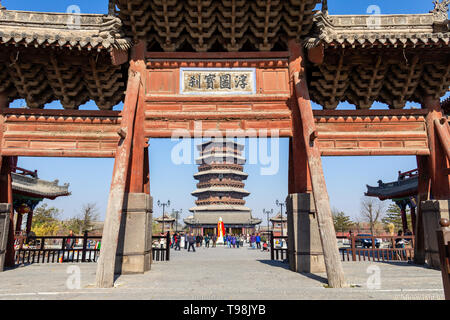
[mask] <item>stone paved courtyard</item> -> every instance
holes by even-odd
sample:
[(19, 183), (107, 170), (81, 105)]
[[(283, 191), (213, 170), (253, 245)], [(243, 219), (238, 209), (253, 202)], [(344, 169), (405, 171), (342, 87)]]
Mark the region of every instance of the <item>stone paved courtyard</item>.
[[(155, 262), (152, 266), (152, 271), (142, 275), (128, 275), (119, 277), (114, 289), (98, 289), (94, 287), (96, 264), (74, 264), (80, 267), (81, 275), (81, 289), (70, 290), (66, 284), (70, 276), (67, 272), (71, 264), (51, 264), (26, 266), (0, 273), (0, 299), (191, 299), (195, 300), (224, 299), (230, 300), (245, 299), (418, 299), (444, 299), (440, 271), (404, 263), (390, 263), (344, 262), (344, 268), (348, 282), (352, 284), (352, 288), (340, 289), (329, 289), (324, 286), (326, 274), (308, 275), (294, 273), (288, 270), (286, 265), (280, 262), (271, 262), (269, 254), (247, 248), (231, 249), (221, 248), (199, 248), (196, 253), (183, 251), (179, 252), (171, 251), (171, 262)], [(380, 289), (371, 289), (367, 288), (368, 268), (374, 265), (379, 267), (381, 282)]]

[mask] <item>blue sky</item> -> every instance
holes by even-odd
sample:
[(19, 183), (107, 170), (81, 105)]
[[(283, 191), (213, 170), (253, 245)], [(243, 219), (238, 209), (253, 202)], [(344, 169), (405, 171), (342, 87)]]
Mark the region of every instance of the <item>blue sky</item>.
[[(113, 159), (27, 158), (19, 158), (19, 166), (32, 170), (37, 169), (41, 178), (49, 180), (59, 179), (60, 183), (70, 182), (72, 196), (49, 201), (49, 205), (56, 206), (64, 211), (63, 217), (69, 217), (77, 214), (84, 203), (97, 202), (101, 217), (104, 217), (113, 167)], [(378, 180), (389, 181), (397, 179), (397, 170), (407, 171), (416, 168), (416, 157), (329, 157), (322, 160), (332, 207), (342, 210), (353, 217), (358, 217), (360, 208), (360, 200), (366, 189), (365, 184), (376, 185)], [(164, 139), (155, 139), (150, 141), (151, 192), (156, 204), (157, 200), (166, 201), (170, 198), (171, 204), (169, 210), (183, 208), (183, 217), (188, 216), (188, 209), (194, 205), (194, 198), (190, 194), (195, 188), (195, 181), (192, 176), (197, 170), (196, 165), (173, 165), (170, 158), (172, 148), (177, 143)], [(245, 188), (252, 193), (247, 199), (247, 206), (253, 209), (253, 215), (264, 219), (262, 209), (276, 209), (275, 200), (282, 200), (287, 196), (288, 168), (288, 139), (282, 139), (280, 145), (280, 171), (274, 176), (261, 176), (259, 165), (246, 165), (245, 170), (249, 175)], [(365, 14), (369, 5), (379, 5), (382, 14), (409, 13), (426, 13), (433, 8), (432, 0), (397, 0), (393, 1), (359, 0), (329, 0), (329, 10), (331, 14)], [(107, 13), (107, 0), (60, 0), (56, 1), (42, 0), (3, 0), (2, 4), (9, 9), (34, 11), (65, 12), (69, 5), (78, 5), (83, 13)], [(92, 102), (88, 102), (82, 109), (97, 109)], [(11, 107), (19, 107), (24, 105), (24, 101), (15, 101)], [(161, 215), (161, 209), (154, 205), (155, 216)], [(59, 103), (52, 103), (46, 108), (60, 108)], [(339, 108), (346, 109), (355, 107), (343, 103)], [(376, 108), (387, 108), (377, 103)], [(409, 106), (418, 107), (414, 103)]]

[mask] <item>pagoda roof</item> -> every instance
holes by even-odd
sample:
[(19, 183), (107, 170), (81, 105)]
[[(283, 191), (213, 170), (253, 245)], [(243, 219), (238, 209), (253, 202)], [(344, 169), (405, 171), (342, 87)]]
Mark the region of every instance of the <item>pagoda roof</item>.
[(211, 187), (199, 189), (195, 190), (190, 194), (195, 195), (207, 192), (234, 192), (247, 195), (250, 195), (250, 192), (247, 191), (242, 188), (229, 187), (225, 187), (213, 186), (215, 187)]
[(233, 140), (225, 138), (214, 138), (212, 139), (204, 142), (197, 145), (197, 149), (200, 150), (204, 149), (207, 146), (213, 144), (222, 146), (231, 145), (231, 144), (238, 147), (238, 149), (242, 150), (245, 146), (246, 145), (237, 142)]
[(281, 215), (281, 213), (278, 213), (275, 217), (268, 219), (272, 222), (279, 222), (283, 221), (283, 222), (287, 221), (287, 216), (285, 213), (282, 218)]
[(251, 211), (251, 209), (247, 207), (240, 205), (205, 205), (201, 206), (198, 206), (190, 208), (189, 211), (193, 212), (204, 211)]
[(236, 154), (230, 153), (215, 152), (211, 153), (208, 153), (199, 157), (196, 159), (196, 163), (199, 164), (203, 163), (205, 159), (211, 158), (227, 160), (228, 159), (234, 159), (238, 160), (239, 164), (243, 164), (246, 160), (245, 157), (240, 156)]
[[(166, 214), (163, 215), (163, 216), (153, 219), (157, 222), (161, 222), (162, 224), (163, 220), (165, 222), (174, 222), (176, 219)], [(163, 218), (164, 216), (164, 220)]]
[(261, 219), (253, 218), (250, 212), (196, 212), (193, 218), (184, 219), (184, 222), (189, 225), (203, 224), (210, 225), (217, 225), (221, 217), (224, 224), (233, 225), (239, 224), (240, 225), (256, 225), (261, 223), (262, 221)]
[(210, 170), (206, 170), (198, 172), (195, 175), (194, 173), (194, 178), (210, 174), (214, 175), (223, 174), (233, 174), (245, 177), (248, 177), (248, 174), (242, 171), (229, 169), (212, 169)]
[(40, 179), (37, 177), (30, 176), (13, 172), (11, 173), (12, 181), (12, 188), (14, 193), (40, 198), (54, 199), (61, 196), (68, 196), (72, 194), (68, 191), (69, 185), (68, 183), (61, 186), (58, 180), (52, 182)]

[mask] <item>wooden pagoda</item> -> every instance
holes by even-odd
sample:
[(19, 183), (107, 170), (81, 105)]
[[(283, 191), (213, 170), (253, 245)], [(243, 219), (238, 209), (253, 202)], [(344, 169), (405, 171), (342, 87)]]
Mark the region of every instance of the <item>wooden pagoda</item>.
[[(313, 202), (330, 287), (345, 286), (320, 156), (381, 155), (417, 155), (419, 174), (419, 200), (450, 199), (449, 169), (450, 141), (447, 104), (441, 109), (440, 98), (448, 92), (450, 80), (448, 0), (430, 2), (430, 13), (393, 15), (329, 15), (326, 0), (233, 1), (219, 0), (179, 1), (157, 0), (110, 0), (108, 14), (69, 14), (17, 11), (0, 8), (0, 162), (1, 170), (0, 203), (11, 202), (11, 156), (80, 157), (114, 157), (115, 161), (97, 276), (98, 287), (109, 287), (113, 285), (115, 271), (144, 272), (150, 268), (151, 239), (148, 235), (151, 215), (147, 139), (170, 137), (177, 129), (193, 135), (213, 130), (219, 133), (234, 129), (235, 136), (259, 136), (262, 130), (271, 135), (290, 138), (289, 195), (309, 194)], [(423, 231), (419, 206), (417, 229), (416, 261), (421, 263)], [(288, 205), (288, 221), (304, 209), (301, 201)], [(99, 111), (83, 111), (77, 109), (88, 100), (96, 101)], [(27, 108), (9, 109), (9, 103), (16, 99), (25, 99)], [(63, 110), (47, 110), (44, 105), (55, 100), (62, 102)], [(355, 105), (355, 110), (338, 110), (338, 104), (346, 101)], [(384, 111), (370, 108), (376, 100), (390, 107)], [(308, 253), (297, 251), (295, 246), (289, 251), (300, 259)], [(418, 110), (407, 108), (409, 102), (417, 102), (423, 107)], [(122, 100), (125, 104), (120, 112), (111, 109)], [(312, 101), (322, 106), (323, 110), (312, 110)], [(288, 236), (302, 239), (293, 228)], [(321, 11), (314, 10), (321, 3)]]
[(187, 226), (191, 227), (195, 234), (217, 234), (217, 225), (221, 217), (224, 224), (225, 232), (238, 235), (251, 234), (255, 231), (255, 226), (261, 223), (260, 219), (252, 218), (251, 209), (245, 206), (245, 202), (244, 197), (250, 196), (250, 192), (244, 189), (245, 184), (244, 182), (248, 176), (243, 170), (243, 166), (246, 160), (242, 152), (245, 145), (226, 139), (218, 139), (216, 138), (200, 144), (196, 147), (200, 151), (200, 155), (196, 161), (199, 166), (199, 172), (194, 175), (194, 178), (199, 180), (196, 190), (190, 194), (198, 198), (195, 202), (196, 206), (190, 209), (194, 215), (184, 220)]

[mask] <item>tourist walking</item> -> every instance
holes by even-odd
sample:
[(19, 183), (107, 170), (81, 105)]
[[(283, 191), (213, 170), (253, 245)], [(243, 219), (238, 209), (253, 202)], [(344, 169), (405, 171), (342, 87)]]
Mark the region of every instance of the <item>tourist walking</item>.
[[(65, 249), (67, 250), (73, 250), (75, 244), (75, 242), (74, 235), (72, 230), (69, 230), (69, 234), (67, 240), (66, 238)], [(69, 251), (66, 257), (63, 259), (69, 261), (72, 260), (73, 255), (73, 251), (71, 252)]]
[[(403, 238), (397, 238), (395, 239), (396, 247), (397, 248), (403, 248), (405, 247), (405, 243)], [(397, 236), (398, 237), (402, 237), (403, 233), (403, 231), (401, 230), (399, 230)]]
[(196, 238), (194, 236), (192, 232), (187, 238), (188, 242), (188, 251), (189, 253), (191, 248), (192, 248), (194, 253), (196, 251), (195, 248), (194, 243), (196, 242)]
[(196, 247), (200, 247), (200, 235), (198, 235), (195, 237)]
[(236, 237), (236, 240), (237, 248), (239, 248), (241, 239), (239, 235)]
[(259, 233), (258, 233), (255, 238), (257, 249), (261, 249), (261, 237)]
[(215, 248), (216, 247), (217, 237), (216, 235), (213, 235), (212, 239), (213, 243), (213, 246), (211, 247)]
[(233, 248), (236, 248), (236, 236), (233, 235), (231, 239), (232, 244)]
[(205, 248), (209, 248), (210, 238), (208, 234), (205, 236)]
[(254, 248), (255, 244), (255, 239), (256, 241), (255, 236), (253, 233), (250, 238), (250, 245), (253, 250), (255, 247)]
[(185, 233), (184, 236), (184, 249), (187, 249), (188, 247), (188, 233)]
[(176, 252), (177, 248), (179, 252), (181, 250), (180, 245), (181, 237), (177, 232), (174, 236), (174, 239), (175, 247), (174, 249)]
[(170, 246), (172, 250), (173, 246), (174, 248), (175, 242), (176, 235), (174, 234), (171, 239), (171, 241)]

